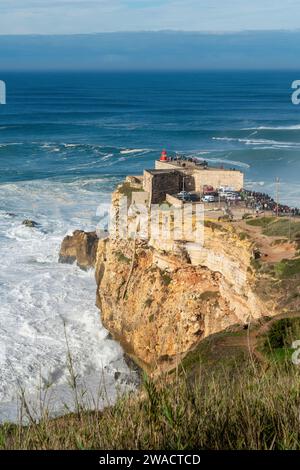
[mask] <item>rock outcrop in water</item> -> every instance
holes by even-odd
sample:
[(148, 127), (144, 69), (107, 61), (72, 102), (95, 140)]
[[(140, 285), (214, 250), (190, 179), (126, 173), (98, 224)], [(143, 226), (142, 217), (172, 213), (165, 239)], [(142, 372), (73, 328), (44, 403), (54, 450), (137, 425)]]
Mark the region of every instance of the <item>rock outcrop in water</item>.
[[(31, 228), (35, 228), (38, 227), (39, 224), (33, 220), (28, 219), (24, 219), (26, 220), (23, 220), (22, 225), (24, 225)], [(10, 215), (13, 216), (15, 215)]]
[(96, 232), (85, 232), (80, 230), (76, 230), (71, 236), (66, 236), (63, 241), (61, 247), (59, 258), (59, 262), (73, 264), (75, 261), (80, 268), (85, 270), (95, 266), (97, 249), (98, 243), (98, 238)]

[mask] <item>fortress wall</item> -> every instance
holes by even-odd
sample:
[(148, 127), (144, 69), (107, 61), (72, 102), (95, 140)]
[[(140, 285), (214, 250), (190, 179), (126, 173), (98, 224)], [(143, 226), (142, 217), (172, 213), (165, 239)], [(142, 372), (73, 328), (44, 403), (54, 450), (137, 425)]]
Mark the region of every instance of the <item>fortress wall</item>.
[[(201, 193), (204, 185), (210, 185), (216, 188), (223, 186), (229, 186), (238, 191), (242, 189), (244, 185), (244, 174), (238, 170), (230, 170), (218, 168), (214, 168), (202, 169), (190, 167), (185, 168), (183, 167), (178, 167), (175, 163), (159, 161), (155, 161), (155, 168), (161, 170), (172, 170), (174, 169), (189, 176), (185, 181), (187, 190), (189, 191), (194, 190)], [(194, 188), (191, 182), (191, 180), (194, 180)]]
[(169, 168), (168, 167), (168, 172), (157, 173), (153, 173), (150, 171), (144, 170), (143, 188), (149, 195), (149, 199), (152, 204), (158, 204), (162, 202), (166, 199), (166, 194), (169, 193), (174, 194), (179, 192), (182, 188), (182, 177), (180, 173)]
[(171, 163), (173, 162), (166, 162), (158, 160), (156, 160), (155, 163), (155, 169), (160, 170), (165, 170), (178, 169), (180, 170), (177, 165), (173, 164)]
[(244, 184), (244, 177), (243, 173), (237, 170), (226, 170), (218, 169), (214, 170), (210, 169), (208, 170), (197, 170), (194, 172), (195, 184), (196, 191), (202, 191), (204, 185), (210, 185), (216, 188), (223, 186), (228, 186), (233, 188), (238, 191), (242, 189)]

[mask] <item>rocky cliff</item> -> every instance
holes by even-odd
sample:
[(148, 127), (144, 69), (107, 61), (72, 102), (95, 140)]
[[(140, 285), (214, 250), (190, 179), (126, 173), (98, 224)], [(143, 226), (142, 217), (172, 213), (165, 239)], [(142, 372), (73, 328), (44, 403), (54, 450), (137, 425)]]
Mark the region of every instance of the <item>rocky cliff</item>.
[[(202, 339), (233, 324), (239, 323), (246, 324), (253, 319), (269, 314), (274, 310), (273, 300), (263, 301), (253, 291), (254, 276), (250, 269), (250, 253), (247, 258), (247, 248), (238, 247), (234, 241), (229, 246), (229, 240), (222, 239), (222, 245), (227, 246), (228, 254), (220, 257), (217, 237), (215, 251), (212, 245), (199, 261), (195, 252), (190, 258), (181, 252), (175, 254), (141, 241), (101, 240), (98, 245), (96, 267), (97, 293), (97, 304), (100, 310), (103, 324), (141, 364), (148, 369), (159, 369), (171, 366)], [(235, 250), (239, 252), (238, 259), (234, 261)]]
[[(254, 244), (250, 239), (241, 237), (239, 232), (232, 223), (211, 221), (206, 218), (204, 225), (204, 247), (188, 241), (181, 241), (158, 239), (141, 240), (109, 238), (99, 241), (96, 260), (97, 304), (100, 310), (103, 324), (123, 346), (130, 353), (148, 370), (170, 367), (204, 338), (229, 326), (237, 323), (246, 325), (255, 319), (276, 313), (276, 299), (271, 295), (257, 295), (256, 288), (258, 277), (253, 265), (254, 255)], [(119, 200), (120, 195), (124, 194), (124, 184), (113, 194), (113, 205)], [(125, 188), (128, 196), (129, 189), (127, 181)]]
[[(95, 266), (95, 271), (97, 286), (96, 301), (100, 311), (103, 324), (122, 345), (127, 353), (131, 354), (139, 364), (149, 371), (157, 371), (171, 367), (204, 338), (237, 323), (246, 325), (259, 317), (276, 314), (277, 299), (273, 292), (257, 290), (258, 277), (254, 264), (254, 247), (252, 239), (242, 236), (233, 223), (206, 219), (204, 225), (204, 246), (199, 247), (196, 243), (158, 239), (122, 239), (113, 237), (96, 240), (95, 235), (82, 232), (75, 232), (73, 237), (68, 237), (63, 244), (60, 258), (64, 261), (77, 259), (79, 266)], [(124, 191), (129, 194), (128, 182), (116, 191), (113, 197), (114, 205)], [(269, 287), (269, 281), (264, 278), (264, 285)]]

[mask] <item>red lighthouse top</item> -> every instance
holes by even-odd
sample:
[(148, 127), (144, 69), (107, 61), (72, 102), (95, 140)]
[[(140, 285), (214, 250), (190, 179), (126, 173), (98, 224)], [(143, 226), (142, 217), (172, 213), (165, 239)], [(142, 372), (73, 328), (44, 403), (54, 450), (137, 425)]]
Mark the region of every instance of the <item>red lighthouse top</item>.
[(168, 158), (166, 150), (163, 150), (161, 154), (160, 161), (168, 161)]

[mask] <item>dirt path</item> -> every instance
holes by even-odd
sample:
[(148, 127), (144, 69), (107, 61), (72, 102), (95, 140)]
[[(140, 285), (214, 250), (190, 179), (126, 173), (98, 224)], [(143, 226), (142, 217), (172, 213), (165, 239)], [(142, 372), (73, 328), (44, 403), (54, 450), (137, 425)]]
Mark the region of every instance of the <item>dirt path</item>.
[(261, 227), (248, 225), (245, 221), (241, 221), (237, 224), (242, 230), (244, 232), (248, 233), (254, 241), (256, 245), (259, 249), (262, 255), (261, 261), (266, 262), (278, 262), (284, 259), (292, 259), (296, 254), (296, 248), (294, 242), (289, 242), (286, 238), (286, 242), (276, 244), (279, 240), (283, 240), (285, 237), (271, 236), (267, 236), (262, 233)]
[(231, 335), (224, 337), (219, 341), (217, 345), (218, 349), (223, 349), (223, 353), (226, 350), (239, 349), (245, 352), (254, 362), (256, 361), (260, 363), (266, 370), (269, 366), (269, 362), (263, 353), (259, 351), (261, 337), (268, 332), (273, 324), (277, 321), (284, 318), (293, 318), (300, 317), (300, 312), (296, 312), (294, 313), (286, 313), (278, 315), (274, 317), (265, 323), (260, 326), (250, 326), (248, 330), (243, 333), (236, 335)]
[(262, 325), (258, 328), (251, 330), (251, 326), (248, 335), (248, 342), (247, 347), (248, 345), (249, 354), (256, 358), (259, 362), (267, 367), (269, 366), (268, 362), (263, 354), (259, 350), (259, 339), (268, 332), (273, 324), (279, 320), (286, 318), (300, 318), (300, 312), (294, 312), (290, 313), (286, 313), (280, 314), (274, 317), (270, 320)]

